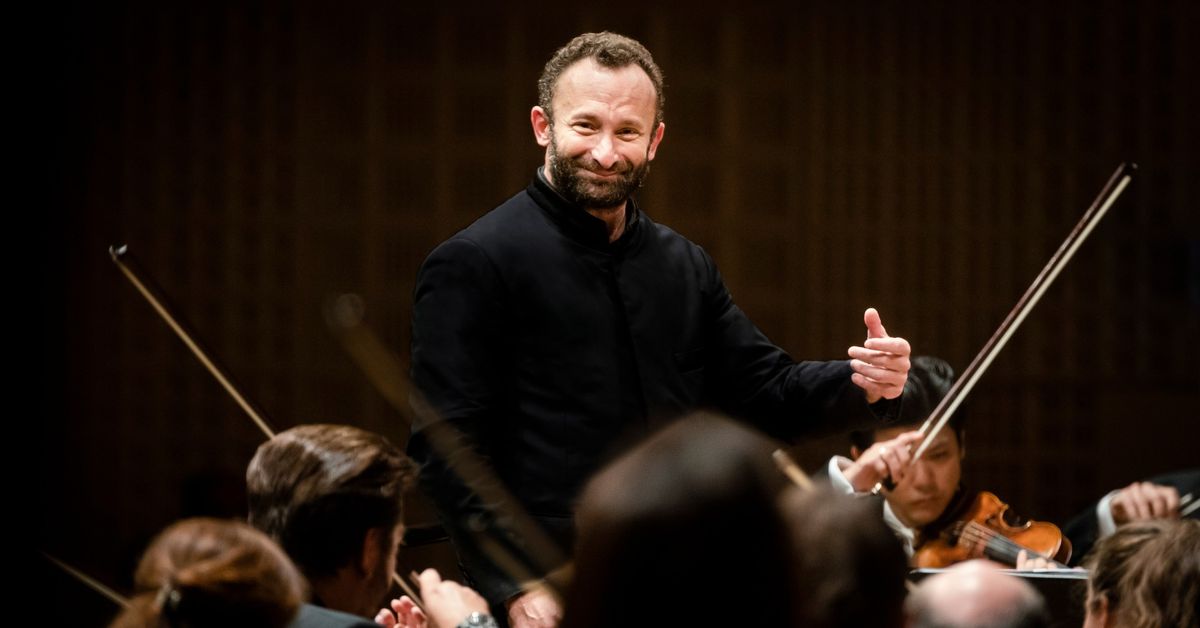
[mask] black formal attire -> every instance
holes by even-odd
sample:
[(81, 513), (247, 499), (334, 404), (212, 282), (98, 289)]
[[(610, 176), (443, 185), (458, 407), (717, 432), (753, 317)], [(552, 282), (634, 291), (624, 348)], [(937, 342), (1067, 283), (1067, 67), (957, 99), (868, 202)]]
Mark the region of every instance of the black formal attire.
[[(529, 186), (436, 248), (421, 266), (414, 295), (412, 374), (414, 383), (443, 418), (460, 430), (524, 507), (567, 550), (571, 543), (573, 503), (583, 483), (621, 445), (696, 407), (715, 408), (746, 419), (777, 438), (847, 429), (894, 415), (899, 403), (867, 404), (862, 390), (851, 383), (849, 362), (796, 362), (769, 341), (733, 302), (710, 256), (700, 247), (643, 214), (633, 199), (627, 203), (624, 235), (610, 244), (605, 223), (560, 196), (539, 173)], [(421, 484), (435, 501), (472, 585), (495, 604), (519, 592), (518, 586), (479, 552), (466, 528), (483, 525), (485, 507), (431, 451), (423, 424), (417, 424), (409, 444), (408, 453), (421, 464)]]

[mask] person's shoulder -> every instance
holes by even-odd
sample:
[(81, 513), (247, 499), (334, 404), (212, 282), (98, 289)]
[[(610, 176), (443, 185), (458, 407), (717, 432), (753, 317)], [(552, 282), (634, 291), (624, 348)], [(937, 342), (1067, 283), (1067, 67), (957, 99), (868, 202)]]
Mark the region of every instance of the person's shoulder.
[(715, 263), (707, 251), (700, 245), (668, 226), (655, 222), (644, 213), (641, 216), (644, 237), (649, 249), (665, 257), (664, 263), (681, 263), (706, 273), (711, 273), (715, 268)]
[(534, 200), (526, 190), (522, 190), (502, 203), (476, 219), (470, 224), (445, 241), (447, 243), (458, 241), (469, 241), (483, 249), (488, 249), (507, 246), (513, 243), (515, 238), (521, 239), (535, 234), (546, 225), (546, 221)]
[(303, 604), (288, 628), (377, 628), (376, 624), (369, 620), (351, 614), (329, 609), (311, 604)]
[(498, 206), (490, 210), (434, 247), (426, 259), (425, 265), (438, 261), (461, 261), (469, 259), (486, 259), (495, 257), (501, 252), (528, 239), (524, 236), (537, 229), (531, 222), (539, 221), (536, 205), (527, 192), (522, 190)]
[(703, 247), (669, 226), (655, 221), (646, 213), (642, 211), (639, 218), (645, 237), (661, 246), (665, 245), (680, 250), (685, 250), (701, 256), (708, 257)]

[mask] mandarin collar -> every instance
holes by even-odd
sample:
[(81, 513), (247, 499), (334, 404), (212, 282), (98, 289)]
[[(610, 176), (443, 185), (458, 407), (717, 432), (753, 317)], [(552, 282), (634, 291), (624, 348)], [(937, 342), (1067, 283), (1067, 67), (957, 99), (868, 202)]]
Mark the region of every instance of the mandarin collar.
[(625, 212), (626, 223), (624, 233), (614, 242), (609, 242), (606, 222), (590, 214), (580, 206), (566, 199), (547, 181), (540, 166), (527, 190), (537, 203), (568, 236), (591, 248), (606, 252), (615, 252), (623, 249), (633, 242), (642, 222), (641, 213), (633, 196), (628, 199)]

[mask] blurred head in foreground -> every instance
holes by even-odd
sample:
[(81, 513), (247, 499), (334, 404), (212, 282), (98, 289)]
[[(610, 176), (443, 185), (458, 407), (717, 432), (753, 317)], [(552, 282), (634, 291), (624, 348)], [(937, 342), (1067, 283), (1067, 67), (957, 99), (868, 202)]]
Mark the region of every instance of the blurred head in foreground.
[(1127, 524), (1118, 528), (1114, 534), (1100, 540), (1084, 560), (1089, 576), (1085, 628), (1116, 627), (1184, 626), (1200, 626), (1200, 524), (1200, 520), (1179, 520), (1155, 520)]
[(173, 524), (158, 535), (147, 548), (135, 573), (136, 593), (129, 608), (111, 623), (114, 628), (166, 627), (171, 628), (193, 628), (284, 627), (290, 622), (305, 598), (306, 590), (304, 579), (283, 552), (266, 536), (245, 523), (196, 517)]

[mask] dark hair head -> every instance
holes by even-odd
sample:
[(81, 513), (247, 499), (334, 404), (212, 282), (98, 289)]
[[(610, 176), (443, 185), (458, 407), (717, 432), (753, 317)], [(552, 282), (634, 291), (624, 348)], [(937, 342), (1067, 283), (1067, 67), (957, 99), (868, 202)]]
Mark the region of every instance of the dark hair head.
[[(916, 356), (911, 359), (911, 368), (904, 388), (899, 416), (896, 420), (885, 427), (916, 426), (924, 422), (952, 387), (956, 376), (954, 370), (945, 360), (930, 356)], [(875, 432), (871, 430), (855, 430), (850, 433), (851, 444), (864, 451), (875, 442)], [(948, 422), (950, 427), (962, 443), (966, 417), (966, 409), (960, 406)]]
[(547, 63), (538, 82), (539, 99), (538, 104), (545, 111), (548, 118), (553, 121), (553, 99), (559, 78), (565, 70), (583, 59), (591, 59), (604, 68), (617, 69), (636, 64), (647, 74), (655, 90), (657, 100), (654, 127), (662, 121), (665, 103), (663, 74), (647, 49), (634, 39), (606, 31), (598, 33), (587, 33), (577, 36), (557, 51)]
[(803, 600), (804, 612), (803, 620), (799, 625), (823, 628), (870, 626), (885, 627), (903, 625), (903, 607), (906, 592), (904, 581), (908, 571), (908, 560), (900, 542), (885, 524), (879, 501), (837, 494), (827, 487), (820, 487), (810, 491), (790, 490), (782, 502), (791, 525), (801, 586), (794, 594)]
[[(739, 625), (749, 608), (764, 626), (795, 624), (794, 577), (790, 538), (777, 499), (788, 482), (772, 463), (771, 453), (778, 447), (767, 438), (735, 422), (709, 414), (696, 414), (672, 424), (604, 468), (585, 488), (577, 517), (579, 529), (575, 563), (575, 579), (569, 592), (564, 627), (628, 625), (656, 626), (690, 622), (703, 615), (702, 625)], [(720, 589), (724, 603), (710, 604), (714, 589)]]
[(301, 426), (282, 432), (259, 447), (247, 470), (247, 486), (250, 523), (275, 539), (310, 579), (333, 575), (337, 569), (358, 560), (366, 532), (376, 528), (391, 529), (401, 522), (403, 494), (411, 482), (413, 471), (412, 462), (383, 437), (367, 431), (347, 426), (320, 424)]
[(196, 518), (174, 523), (155, 538), (144, 553), (135, 575), (137, 594), (130, 607), (113, 622), (113, 627), (232, 628), (245, 626), (282, 627), (289, 623), (307, 594), (304, 579), (280, 549), (262, 533), (241, 522)]
[(1106, 601), (1109, 615), (1116, 618), (1116, 625), (1136, 628), (1156, 626), (1200, 626), (1200, 521), (1193, 519), (1145, 521), (1123, 525), (1113, 534), (1098, 541), (1082, 563), (1089, 571), (1089, 587), (1088, 604), (1094, 607), (1102, 599)]

